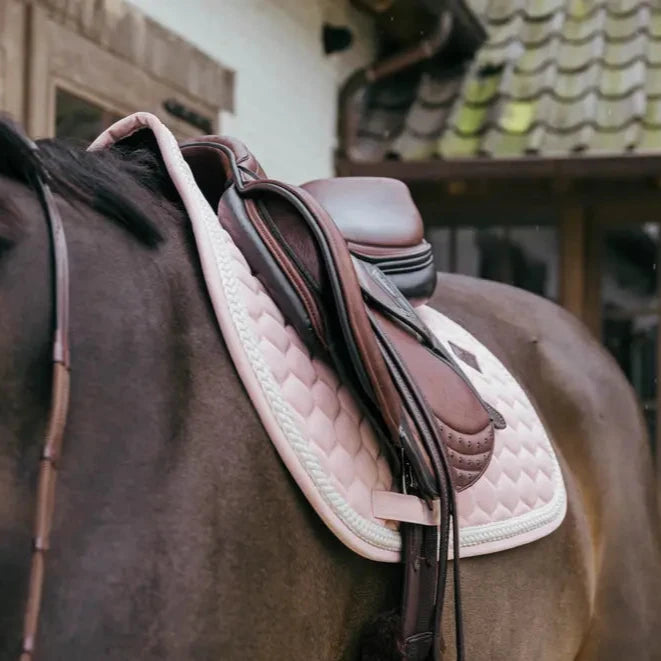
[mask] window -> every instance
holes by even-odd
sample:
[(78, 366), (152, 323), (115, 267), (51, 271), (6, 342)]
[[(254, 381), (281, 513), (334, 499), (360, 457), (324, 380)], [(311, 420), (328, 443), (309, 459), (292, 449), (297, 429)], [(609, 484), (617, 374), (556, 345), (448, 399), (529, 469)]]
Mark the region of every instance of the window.
[(557, 234), (555, 227), (543, 225), (527, 226), (506, 226), (490, 225), (485, 227), (430, 227), (427, 232), (428, 238), (433, 247), (438, 269), (442, 271), (454, 272), (507, 283), (555, 300), (558, 294), (558, 257)]
[(601, 301), (603, 342), (615, 358), (636, 391), (646, 419), (654, 450), (656, 445), (657, 411), (657, 343), (659, 319), (659, 308), (657, 270), (657, 260), (659, 252), (659, 226), (655, 223), (643, 223), (632, 226), (616, 226), (605, 228), (601, 235)]
[(116, 119), (136, 111), (151, 112), (163, 120), (179, 139), (219, 131), (218, 123), (220, 110), (233, 110), (233, 73), (185, 40), (145, 17), (138, 9), (122, 1), (99, 3), (76, 2), (0, 0), (0, 65), (10, 63), (12, 68), (0, 66), (0, 106), (22, 123), (33, 138), (57, 136), (89, 141)]
[(101, 106), (80, 97), (58, 86), (56, 90), (55, 113), (55, 136), (59, 138), (70, 138), (80, 140), (88, 143), (92, 141), (107, 128), (121, 117), (121, 115), (105, 109)]

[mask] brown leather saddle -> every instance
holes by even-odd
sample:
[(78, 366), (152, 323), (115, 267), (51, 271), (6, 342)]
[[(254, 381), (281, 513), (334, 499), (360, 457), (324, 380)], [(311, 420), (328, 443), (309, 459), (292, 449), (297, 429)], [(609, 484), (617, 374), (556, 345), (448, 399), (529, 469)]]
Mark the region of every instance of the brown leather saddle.
[[(239, 141), (209, 135), (180, 145), (202, 192), (264, 286), (311, 352), (332, 364), (360, 401), (387, 451), (391, 465), (403, 493), (414, 494), (441, 513), (435, 526), (402, 523), (404, 581), (398, 651), (408, 661), (439, 659), (443, 645), (440, 630), (450, 535), (458, 558), (458, 525), (455, 513), (455, 492), (471, 485), (485, 471), (491, 455), (498, 415), (481, 400), (458, 366), (416, 314), (414, 304), (429, 297), (437, 283), (431, 248), (424, 239), (422, 221), (405, 185), (390, 179), (356, 178), (317, 180), (299, 187), (269, 179), (253, 155)], [(454, 562), (455, 612), (458, 657), (463, 658), (458, 562)]]

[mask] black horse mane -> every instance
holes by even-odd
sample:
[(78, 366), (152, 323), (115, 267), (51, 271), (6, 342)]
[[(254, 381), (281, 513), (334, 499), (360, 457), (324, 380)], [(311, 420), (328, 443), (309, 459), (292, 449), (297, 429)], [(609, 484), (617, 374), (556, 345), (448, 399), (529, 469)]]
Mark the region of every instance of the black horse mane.
[(0, 174), (32, 186), (36, 176), (46, 174), (52, 191), (73, 202), (81, 203), (90, 207), (128, 230), (145, 245), (152, 247), (160, 243), (164, 236), (155, 221), (177, 222), (181, 217), (182, 205), (157, 150), (151, 149), (146, 136), (142, 136), (140, 143), (128, 142), (98, 151), (88, 152), (83, 145), (59, 139), (38, 140), (38, 152), (31, 151), (20, 137), (21, 131), (10, 119), (0, 117)]

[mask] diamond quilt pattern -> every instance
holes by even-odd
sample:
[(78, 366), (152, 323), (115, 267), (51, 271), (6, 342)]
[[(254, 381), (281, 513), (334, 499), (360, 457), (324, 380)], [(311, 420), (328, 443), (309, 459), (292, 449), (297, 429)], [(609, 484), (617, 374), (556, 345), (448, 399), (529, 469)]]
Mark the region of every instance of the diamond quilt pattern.
[(242, 286), (248, 313), (261, 349), (286, 400), (294, 410), (299, 423), (324, 469), (334, 482), (336, 488), (356, 511), (364, 517), (371, 517), (371, 490), (391, 490), (392, 474), (371, 426), (347, 388), (327, 364), (312, 357), (294, 329), (287, 324), (282, 314), (261, 284), (251, 273), (243, 257), (239, 253), (235, 262), (235, 272)]
[(557, 488), (564, 489), (553, 449), (535, 409), (519, 384), (491, 352), (460, 326), (431, 308), (424, 306), (417, 310), (423, 320), (450, 352), (454, 352), (450, 344), (474, 354), (479, 368), (462, 360), (462, 368), (485, 401), (501, 413), (505, 420), (506, 428), (496, 431), (496, 441), (491, 462), (477, 484), (457, 495), (460, 526), (467, 527), (488, 524), (521, 516), (550, 504), (557, 495)]
[[(242, 255), (238, 253), (234, 270), (242, 284), (249, 314), (262, 351), (287, 400), (296, 412), (299, 423), (336, 487), (359, 514), (390, 528), (396, 528), (396, 523), (373, 519), (371, 512), (370, 495), (372, 490), (391, 489), (393, 478), (370, 424), (362, 414), (350, 391), (341, 383), (331, 367), (310, 355), (293, 328), (286, 321), (260, 283), (251, 273)], [(539, 417), (521, 387), (491, 352), (460, 326), (431, 308), (423, 306), (417, 310), (427, 325), (451, 352), (450, 342), (476, 356), (480, 369), (462, 362), (465, 372), (483, 398), (503, 415), (507, 427), (497, 431), (493, 455), (487, 469), (474, 485), (458, 494), (458, 507), (462, 541), (478, 546), (492, 540), (491, 534), (480, 531), (482, 527), (513, 520), (550, 506), (557, 517), (564, 514), (559, 491), (564, 488), (555, 456)], [(478, 544), (471, 540), (470, 529), (480, 532)]]
[[(371, 427), (349, 391), (329, 366), (311, 356), (256, 278), (201, 193), (170, 131), (153, 114), (137, 113), (117, 122), (92, 144), (91, 149), (103, 148), (146, 125), (154, 132), (169, 173), (189, 213), (210, 298), (236, 367), (281, 457), (320, 516), (346, 545), (370, 559), (392, 562), (399, 560), (400, 541), (396, 523), (375, 518), (372, 511), (372, 492), (392, 489), (393, 478)], [(460, 326), (431, 308), (421, 306), (418, 313), (440, 340), (475, 357), (466, 363), (465, 372), (485, 400), (502, 414), (507, 426), (496, 431), (492, 460), (480, 480), (457, 495), (462, 556), (489, 553), (530, 542), (552, 532), (562, 522), (566, 509), (566, 493), (557, 460), (541, 422), (525, 393), (496, 357)]]

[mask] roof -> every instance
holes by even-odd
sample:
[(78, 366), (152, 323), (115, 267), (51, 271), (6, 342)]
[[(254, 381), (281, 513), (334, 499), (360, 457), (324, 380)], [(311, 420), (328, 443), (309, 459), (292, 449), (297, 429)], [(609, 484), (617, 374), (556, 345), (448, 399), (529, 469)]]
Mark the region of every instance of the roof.
[(661, 153), (661, 3), (650, 0), (468, 0), (470, 6), (486, 27), (490, 38), (468, 65), (442, 71), (436, 62), (419, 76), (401, 76), (375, 84), (367, 93), (368, 102), (359, 126), (358, 137), (349, 154), (352, 160), (373, 161), (388, 158), (419, 160), (437, 157), (448, 159), (481, 156), (512, 159), (527, 155), (562, 157), (578, 154), (601, 155)]

